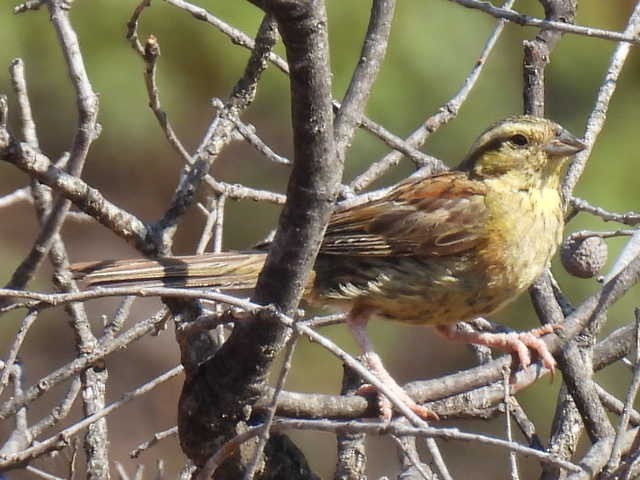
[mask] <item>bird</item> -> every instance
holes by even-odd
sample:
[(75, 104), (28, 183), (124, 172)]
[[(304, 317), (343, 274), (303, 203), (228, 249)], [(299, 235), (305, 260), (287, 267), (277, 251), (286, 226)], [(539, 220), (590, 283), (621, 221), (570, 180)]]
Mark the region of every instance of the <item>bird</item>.
[[(429, 176), (412, 176), (393, 187), (383, 196), (344, 208), (337, 208), (330, 219), (312, 272), (305, 289), (304, 299), (310, 304), (333, 307), (346, 312), (346, 322), (361, 351), (361, 362), (412, 410), (424, 419), (438, 418), (432, 411), (412, 400), (387, 371), (367, 334), (367, 324), (373, 317), (411, 324), (432, 326), (448, 339), (496, 347), (514, 353), (525, 368), (531, 361), (531, 351), (539, 356), (542, 364), (553, 372), (557, 363), (540, 337), (552, 331), (553, 327), (544, 326), (525, 332), (498, 333), (461, 330), (455, 324), (495, 313), (526, 290), (547, 267), (562, 239), (564, 224), (561, 179), (570, 158), (587, 147), (581, 140), (552, 120), (520, 114), (496, 122), (479, 136), (456, 169)], [(174, 286), (189, 288), (208, 287), (234, 291), (253, 288), (268, 253), (269, 248), (151, 259), (99, 261), (76, 264), (71, 269), (90, 288), (118, 285)], [(391, 406), (381, 397), (382, 417), (390, 418)]]

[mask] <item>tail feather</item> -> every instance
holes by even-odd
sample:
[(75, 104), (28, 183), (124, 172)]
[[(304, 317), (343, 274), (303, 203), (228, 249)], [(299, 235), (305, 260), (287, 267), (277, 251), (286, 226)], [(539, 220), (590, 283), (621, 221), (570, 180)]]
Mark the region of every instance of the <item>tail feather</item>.
[(222, 253), (186, 256), (167, 257), (151, 260), (147, 259), (125, 260), (109, 260), (74, 264), (71, 269), (75, 278), (89, 286), (143, 285), (148, 286), (205, 287), (228, 289), (254, 289), (257, 277), (266, 259), (266, 252), (227, 252)]

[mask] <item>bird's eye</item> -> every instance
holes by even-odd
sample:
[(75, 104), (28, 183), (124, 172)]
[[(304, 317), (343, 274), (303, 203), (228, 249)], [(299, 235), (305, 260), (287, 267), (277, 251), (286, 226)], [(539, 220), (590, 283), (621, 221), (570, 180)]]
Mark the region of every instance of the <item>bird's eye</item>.
[(525, 135), (519, 134), (515, 134), (509, 138), (509, 141), (515, 145), (520, 146), (524, 146), (528, 145), (529, 141), (527, 137)]

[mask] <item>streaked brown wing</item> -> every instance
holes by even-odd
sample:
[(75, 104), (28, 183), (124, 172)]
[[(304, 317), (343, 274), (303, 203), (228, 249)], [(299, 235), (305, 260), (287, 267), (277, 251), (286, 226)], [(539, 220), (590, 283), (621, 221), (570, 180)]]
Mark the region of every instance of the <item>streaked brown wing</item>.
[(443, 256), (459, 254), (471, 249), (484, 242), (484, 228), (487, 212), (485, 202), (486, 187), (481, 183), (468, 178), (467, 174), (460, 172), (449, 172), (432, 177), (410, 180), (399, 185), (381, 199), (335, 213), (330, 221), (321, 249), (321, 253), (331, 255), (379, 256), (386, 255), (420, 255)]

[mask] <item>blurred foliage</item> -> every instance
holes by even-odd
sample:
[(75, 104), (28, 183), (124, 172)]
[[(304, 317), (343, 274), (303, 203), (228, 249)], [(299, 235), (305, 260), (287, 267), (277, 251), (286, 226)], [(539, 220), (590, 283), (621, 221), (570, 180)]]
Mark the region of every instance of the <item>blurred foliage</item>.
[[(100, 93), (102, 134), (92, 147), (84, 177), (110, 198), (144, 218), (156, 219), (170, 200), (181, 166), (149, 110), (142, 76), (143, 64), (125, 40), (126, 23), (135, 5), (133, 1), (75, 0), (72, 13), (94, 89)], [(395, 133), (406, 136), (456, 92), (471, 69), (496, 21), (492, 18), (446, 1), (400, 0), (388, 53), (366, 113)], [(142, 19), (140, 35), (155, 34), (162, 48), (158, 79), (163, 105), (182, 141), (194, 150), (213, 114), (210, 98), (226, 96), (244, 68), (248, 53), (210, 26), (161, 1), (155, 0)], [(42, 150), (55, 159), (69, 147), (76, 123), (74, 96), (46, 10), (12, 16), (12, 2), (3, 2), (0, 12), (0, 91), (9, 93), (12, 113), (16, 111), (6, 68), (13, 57), (24, 59)], [(638, 210), (640, 191), (632, 167), (638, 162), (640, 113), (640, 64), (636, 50), (625, 67), (603, 131), (576, 194), (600, 206), (617, 211)], [(537, 30), (508, 24), (477, 85), (457, 117), (428, 140), (424, 150), (455, 166), (476, 135), (494, 120), (521, 111), (521, 41), (533, 37)], [(583, 131), (614, 47), (614, 42), (566, 34), (555, 51), (547, 75), (547, 114), (578, 134)], [(372, 326), (372, 335), (391, 371), (403, 371), (400, 381), (422, 378), (469, 366), (473, 361), (463, 348), (448, 348), (428, 330), (378, 323)], [(334, 89), (336, 98), (342, 97), (359, 56), (360, 43), (368, 21), (368, 3), (328, 0)], [(288, 84), (284, 75), (272, 68), (266, 72), (255, 102), (244, 119), (256, 125), (258, 134), (279, 153), (290, 156)], [(284, 191), (288, 168), (271, 165), (248, 146), (235, 144), (214, 165), (213, 175), (224, 180)], [(247, 202), (227, 202), (225, 241), (226, 248), (244, 248), (261, 239), (276, 223), (278, 208)], [(302, 390), (338, 391), (340, 364), (320, 349), (302, 342), (288, 386)], [(0, 230), (2, 278), (6, 280), (30, 246), (36, 225), (27, 206), (6, 209)], [(135, 252), (99, 226), (71, 225), (64, 230), (74, 260), (130, 255)], [(577, 23), (622, 31), (632, 8), (631, 0), (582, 0), (579, 7)], [(201, 5), (250, 35), (254, 35), (262, 14), (247, 2), (205, 2)], [(386, 152), (388, 148), (363, 131), (358, 133), (348, 157), (345, 176), (348, 180)], [(533, 418), (544, 423), (552, 414), (547, 409), (559, 383), (539, 385), (521, 395)], [(193, 252), (204, 219), (196, 212), (188, 215), (174, 251), (180, 253)], [(525, 297), (495, 318), (523, 329), (536, 321)], [(574, 280), (555, 267), (560, 282), (576, 305), (599, 286), (594, 281)], [(0, 195), (24, 185), (26, 178), (9, 165), (0, 163)], [(613, 228), (583, 213), (569, 225), (568, 230)], [(626, 322), (630, 317), (635, 295), (628, 295), (611, 313), (612, 320)], [(536, 16), (544, 14), (535, 0), (518, 1), (517, 10)], [(331, 450), (323, 449), (310, 456), (321, 473), (330, 472), (332, 462), (318, 461)], [(413, 167), (407, 162), (383, 180), (386, 184), (410, 173)], [(354, 351), (343, 327), (335, 327), (330, 335)], [(164, 414), (172, 415), (177, 391), (168, 394)], [(613, 259), (625, 241), (612, 240), (610, 254)], [(10, 339), (16, 326), (3, 322), (2, 334)], [(50, 348), (40, 352), (42, 362), (54, 355)], [(377, 466), (377, 474), (390, 474), (389, 466)], [(48, 288), (45, 277), (33, 287)], [(447, 454), (456, 455), (455, 447), (447, 447)], [(159, 347), (151, 341), (148, 350)]]

